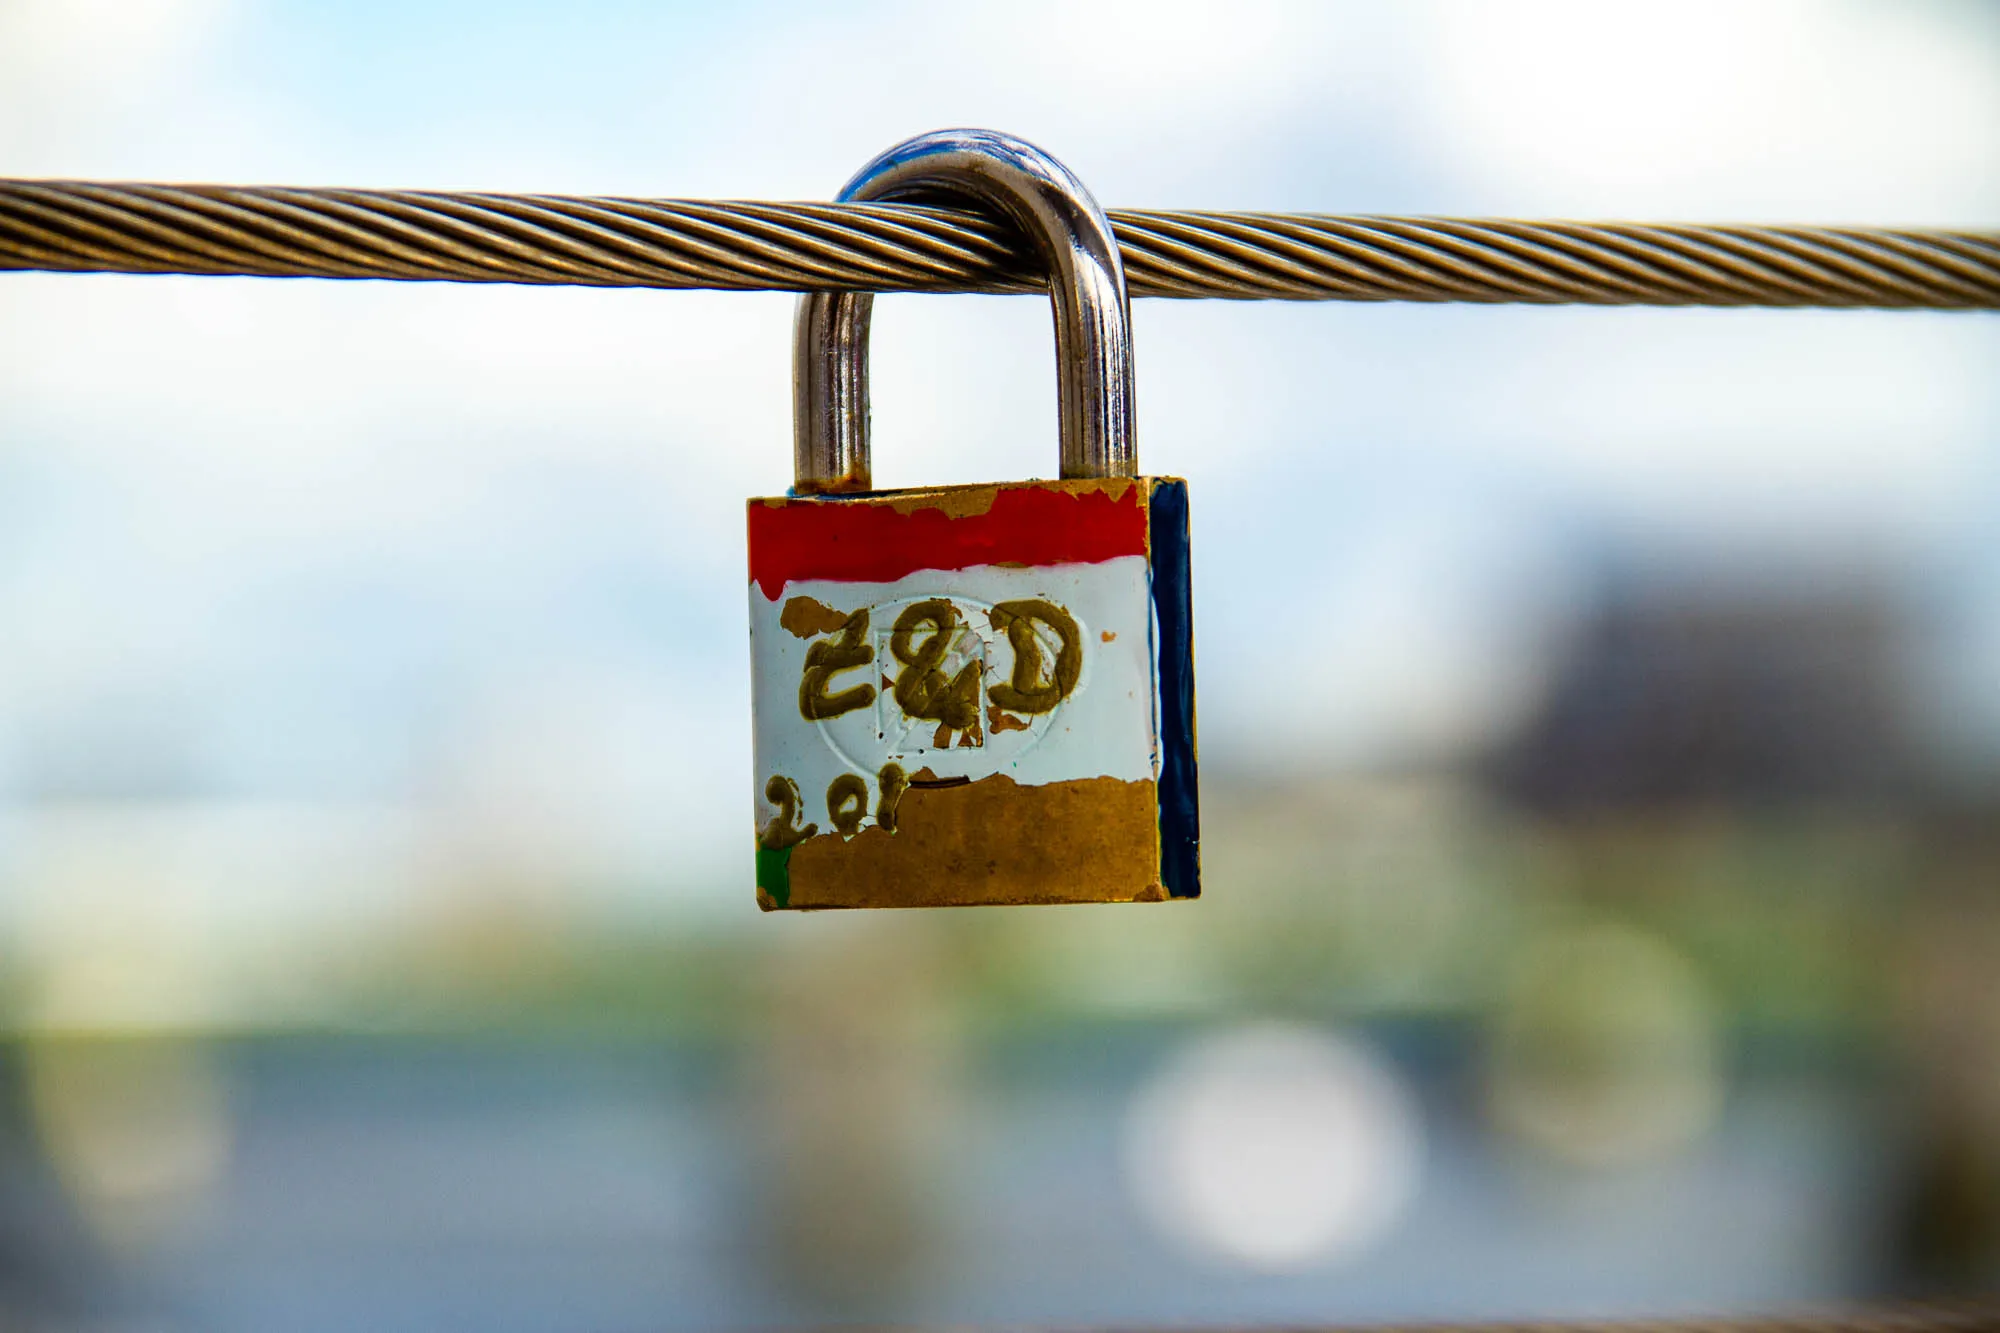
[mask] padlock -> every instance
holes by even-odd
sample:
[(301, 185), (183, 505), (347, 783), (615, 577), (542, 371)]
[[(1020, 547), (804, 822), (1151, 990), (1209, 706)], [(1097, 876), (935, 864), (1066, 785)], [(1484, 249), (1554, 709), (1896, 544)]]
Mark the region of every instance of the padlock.
[(1049, 268), (1059, 377), (1060, 480), (883, 491), (870, 489), (867, 366), (871, 297), (857, 292), (811, 294), (800, 300), (794, 341), (795, 484), (790, 495), (748, 502), (758, 902), (765, 909), (1145, 901), (1198, 896), (1199, 866), (1187, 500), (1183, 479), (1136, 476), (1128, 299), (1119, 252), (1105, 214), (1070, 171), (1033, 145), (985, 130), (947, 130), (909, 140), (873, 160), (841, 191), (841, 201), (919, 199), (995, 209), (1031, 238)]

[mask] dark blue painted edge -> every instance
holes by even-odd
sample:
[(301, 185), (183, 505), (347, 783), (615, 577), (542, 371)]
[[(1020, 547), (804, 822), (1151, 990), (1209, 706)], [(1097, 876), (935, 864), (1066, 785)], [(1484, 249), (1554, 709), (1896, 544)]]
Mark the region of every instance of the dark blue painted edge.
[(1162, 883), (1172, 898), (1199, 897), (1199, 837), (1188, 507), (1185, 481), (1175, 478), (1154, 478), (1149, 501), (1150, 569), (1158, 648), (1161, 766), (1158, 790)]

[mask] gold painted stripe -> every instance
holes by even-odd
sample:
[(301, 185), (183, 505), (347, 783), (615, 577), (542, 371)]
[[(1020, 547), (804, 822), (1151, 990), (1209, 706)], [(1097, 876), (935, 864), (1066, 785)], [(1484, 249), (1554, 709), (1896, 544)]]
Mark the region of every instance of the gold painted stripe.
[(899, 803), (896, 834), (872, 826), (849, 838), (830, 832), (800, 842), (789, 859), (791, 909), (1145, 901), (1161, 901), (1156, 789), (1153, 780), (1124, 781), (1107, 776), (1022, 786), (1003, 774), (936, 788), (914, 784)]

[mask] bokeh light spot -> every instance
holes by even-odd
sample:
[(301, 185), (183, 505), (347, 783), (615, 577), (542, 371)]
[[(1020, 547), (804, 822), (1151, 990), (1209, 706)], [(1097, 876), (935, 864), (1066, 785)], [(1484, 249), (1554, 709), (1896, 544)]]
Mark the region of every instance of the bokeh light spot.
[(1356, 1255), (1380, 1238), (1402, 1217), (1416, 1194), (1423, 1152), (1419, 1108), (1399, 1074), (1360, 1042), (1303, 1026), (1261, 1022), (1208, 1035), (1177, 1052), (1140, 1092), (1132, 1106), (1127, 1162), (1133, 1192), (1146, 1218), (1171, 1239), (1211, 1259), (1265, 1271), (1294, 1269)]

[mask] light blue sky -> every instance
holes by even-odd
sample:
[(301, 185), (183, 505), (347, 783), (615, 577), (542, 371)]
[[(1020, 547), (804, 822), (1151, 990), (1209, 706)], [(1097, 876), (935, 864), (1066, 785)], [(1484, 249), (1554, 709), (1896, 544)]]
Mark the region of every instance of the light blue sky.
[[(426, 835), (480, 862), (545, 868), (668, 907), (710, 898), (737, 870), (750, 811), (741, 502), (788, 484), (789, 297), (5, 274), (0, 293), (0, 799), (23, 830), (43, 803), (122, 797), (427, 812)], [(824, 197), (880, 147), (944, 123), (1003, 127), (1064, 156), (1107, 205), (2000, 226), (2000, 23), (1991, 7), (1941, 4), (1097, 4), (785, 6), (255, 3), (251, 0), (0, 0), (0, 174), (774, 198)], [(2000, 731), (2000, 321), (1984, 316), (1140, 303), (1136, 317), (1142, 463), (1192, 479), (1204, 754), (1219, 771), (1341, 767), (1476, 752), (1530, 704), (1566, 622), (1614, 567), (1726, 579), (1887, 577), (1924, 612), (1933, 712)], [(888, 485), (1047, 473), (1053, 466), (1053, 383), (1046, 306), (1030, 299), (898, 297), (879, 302), (874, 357), (879, 476)], [(1281, 708), (1265, 684), (1278, 668), (1316, 686)]]

